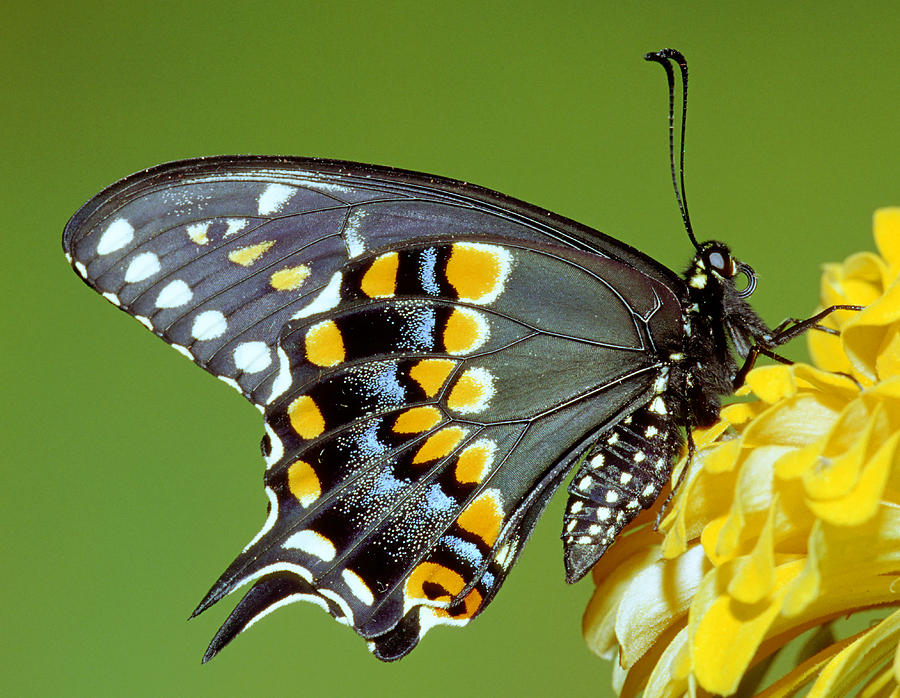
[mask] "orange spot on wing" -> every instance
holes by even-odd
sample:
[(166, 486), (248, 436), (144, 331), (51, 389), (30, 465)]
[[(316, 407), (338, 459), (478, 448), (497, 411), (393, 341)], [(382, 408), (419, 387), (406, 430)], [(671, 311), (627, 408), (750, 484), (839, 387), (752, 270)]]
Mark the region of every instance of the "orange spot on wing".
[(234, 250), (228, 253), (228, 258), (231, 262), (242, 266), (249, 267), (271, 248), (276, 243), (273, 241), (266, 241)]
[(457, 526), (479, 537), (489, 546), (493, 546), (499, 534), (503, 520), (503, 510), (497, 493), (493, 490), (486, 490), (468, 505), (457, 520)]
[(325, 424), (320, 410), (312, 398), (304, 395), (297, 398), (288, 406), (288, 414), (291, 425), (296, 433), (305, 439), (315, 438), (324, 432)]
[[(465, 579), (457, 572), (436, 562), (424, 561), (415, 568), (408, 579), (405, 588), (408, 598), (425, 601), (449, 603), (466, 587)], [(471, 618), (478, 609), (482, 601), (482, 596), (476, 589), (472, 589), (466, 596), (460, 608), (454, 609), (454, 614), (445, 608), (433, 607), (435, 615), (442, 618), (455, 619)]]
[(487, 325), (481, 315), (469, 309), (461, 308), (455, 308), (447, 320), (443, 334), (443, 340), (446, 351), (451, 354), (461, 354), (470, 352), (482, 345), (487, 340)]
[(488, 245), (473, 243), (454, 243), (447, 263), (445, 273), (447, 280), (456, 291), (460, 300), (478, 302), (496, 293), (504, 281), (504, 270), (499, 248)]
[(412, 463), (417, 465), (439, 459), (449, 455), (465, 435), (465, 430), (459, 427), (447, 427), (431, 435), (418, 450), (413, 459)]
[(463, 601), (462, 606), (458, 608), (455, 607), (453, 613), (448, 609), (438, 608), (432, 609), (436, 616), (460, 620), (473, 617), (480, 606), (482, 601), (482, 596), (477, 589), (472, 589), (466, 596)]
[(410, 377), (419, 384), (428, 397), (434, 397), (443, 385), (446, 379), (455, 366), (455, 362), (445, 359), (424, 359), (411, 366), (409, 373)]
[(482, 482), (492, 461), (493, 453), (493, 444), (487, 441), (478, 441), (464, 449), (459, 455), (455, 471), (455, 478), (462, 484), (472, 484)]
[(399, 261), (398, 252), (390, 252), (379, 256), (372, 263), (362, 278), (360, 285), (361, 290), (370, 298), (388, 297), (394, 295), (396, 288), (396, 280)]
[(400, 414), (397, 418), (392, 428), (395, 433), (420, 433), (426, 431), (440, 422), (442, 418), (440, 410), (432, 406), (422, 406), (409, 409)]
[(300, 264), (296, 266), (288, 267), (274, 272), (270, 278), (270, 284), (272, 288), (278, 291), (286, 291), (295, 290), (301, 287), (310, 274), (310, 270), (308, 266)]
[(345, 349), (341, 332), (335, 322), (331, 320), (327, 320), (312, 326), (306, 334), (305, 343), (307, 359), (312, 363), (319, 366), (328, 367), (334, 366), (345, 360)]
[(481, 411), (486, 406), (488, 401), (494, 394), (492, 375), (485, 369), (481, 368), (467, 369), (459, 378), (450, 392), (447, 401), (448, 407), (456, 412), (469, 413)]
[(413, 598), (431, 601), (441, 601), (448, 602), (465, 588), (465, 581), (459, 573), (449, 568), (437, 563), (425, 560), (414, 568), (406, 583), (406, 594)]
[(321, 484), (319, 479), (312, 467), (307, 463), (299, 459), (291, 465), (288, 470), (288, 485), (289, 489), (294, 496), (304, 507), (308, 507), (321, 496)]

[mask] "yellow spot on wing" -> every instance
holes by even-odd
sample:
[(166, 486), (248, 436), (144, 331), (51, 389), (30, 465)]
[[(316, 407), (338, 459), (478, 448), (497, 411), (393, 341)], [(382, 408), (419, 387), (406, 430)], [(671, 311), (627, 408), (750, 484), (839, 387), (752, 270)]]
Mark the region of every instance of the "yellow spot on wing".
[(482, 482), (492, 462), (495, 446), (494, 442), (487, 440), (480, 440), (467, 447), (460, 453), (455, 470), (456, 480), (462, 484), (473, 484)]
[(195, 223), (187, 226), (186, 231), (188, 236), (191, 241), (198, 245), (205, 245), (209, 242), (207, 233), (210, 223), (208, 222), (201, 223)]
[(299, 459), (291, 465), (288, 470), (288, 485), (289, 489), (294, 496), (304, 507), (308, 507), (321, 496), (321, 484), (319, 479), (312, 467), (307, 463)]
[(412, 366), (409, 372), (410, 377), (419, 384), (428, 397), (434, 397), (439, 391), (447, 377), (455, 366), (455, 362), (447, 359), (423, 359)]
[(341, 332), (335, 322), (331, 320), (327, 320), (312, 326), (307, 333), (305, 340), (306, 354), (308, 361), (318, 366), (329, 367), (337, 365), (345, 360), (345, 349)]
[[(407, 597), (418, 600), (448, 604), (466, 587), (465, 579), (457, 572), (436, 562), (426, 561), (421, 563), (414, 569), (406, 583), (405, 589)], [(463, 602), (462, 608), (453, 614), (443, 608), (433, 608), (434, 615), (444, 618), (471, 618), (481, 604), (482, 596), (476, 589), (472, 589), (466, 596)]]
[(498, 493), (494, 490), (486, 490), (468, 505), (457, 520), (457, 524), (463, 529), (479, 537), (489, 546), (493, 546), (499, 534), (503, 520), (503, 512)]
[(463, 354), (473, 351), (485, 343), (488, 337), (488, 325), (481, 314), (466, 308), (455, 308), (447, 320), (443, 334), (443, 340), (446, 351), (451, 354)]
[(448, 602), (465, 588), (465, 582), (462, 576), (457, 572), (440, 564), (429, 561), (425, 561), (417, 565), (410, 575), (406, 583), (406, 592), (409, 597), (423, 600)]
[(228, 258), (231, 262), (242, 266), (249, 267), (271, 248), (276, 243), (273, 241), (266, 241), (234, 250), (228, 253)]
[(323, 416), (315, 402), (311, 397), (303, 395), (295, 399), (288, 407), (288, 414), (291, 425), (296, 433), (305, 439), (311, 439), (323, 433), (325, 425)]
[(447, 427), (431, 435), (419, 449), (413, 459), (412, 463), (417, 465), (435, 460), (449, 455), (466, 434), (465, 430), (459, 427)]
[(273, 289), (280, 291), (288, 291), (298, 289), (310, 275), (310, 270), (308, 266), (300, 264), (296, 266), (288, 267), (277, 271), (272, 274), (270, 278), (270, 283)]
[(496, 246), (476, 243), (454, 243), (446, 267), (445, 273), (447, 280), (457, 293), (460, 300), (476, 303), (490, 302), (501, 291), (505, 280), (508, 263), (503, 255), (506, 251)]
[(478, 590), (473, 588), (464, 598), (462, 607), (457, 609), (452, 614), (449, 609), (438, 608), (433, 610), (436, 616), (457, 619), (472, 618), (475, 614), (482, 602), (482, 596)]
[(450, 392), (447, 403), (449, 408), (459, 413), (473, 413), (483, 410), (494, 393), (493, 376), (484, 368), (473, 368), (465, 371), (459, 378)]
[(395, 433), (404, 433), (404, 434), (425, 432), (440, 422), (442, 418), (440, 410), (432, 406), (422, 406), (409, 409), (400, 414), (397, 418), (392, 428)]
[(372, 263), (362, 279), (360, 285), (362, 291), (370, 298), (390, 297), (394, 295), (396, 290), (396, 280), (399, 261), (398, 252), (388, 252), (377, 257)]

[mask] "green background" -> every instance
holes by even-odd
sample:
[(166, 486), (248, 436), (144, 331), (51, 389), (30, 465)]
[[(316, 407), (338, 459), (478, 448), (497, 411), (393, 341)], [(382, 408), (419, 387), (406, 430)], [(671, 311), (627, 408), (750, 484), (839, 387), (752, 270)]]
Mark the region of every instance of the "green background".
[(314, 155), (394, 165), (474, 181), (559, 212), (613, 234), (680, 270), (691, 254), (673, 202), (666, 161), (664, 73), (641, 60), (642, 52), (671, 45), (685, 51), (693, 68), (688, 143), (688, 191), (698, 236), (724, 238), (760, 275), (755, 307), (771, 322), (808, 313), (816, 304), (819, 264), (871, 246), (870, 218), (874, 207), (898, 203), (900, 19), (895, 2), (867, 3), (707, 3), (446, 3), (114, 3), (85, 2), (8, 7), (0, 32), (2, 251), (2, 580), (0, 692), (5, 695), (244, 695), (317, 693), (387, 695), (524, 694), (608, 694), (609, 666), (590, 655), (580, 637), (580, 618), (591, 584), (564, 585), (559, 534), (563, 498), (558, 497), (490, 611), (465, 630), (438, 628), (400, 664), (380, 665), (356, 636), (310, 605), (296, 604), (265, 619), (205, 667), (198, 660), (233, 600), (187, 623), (189, 611), (264, 520), (259, 414), (227, 387), (194, 367), (85, 287), (64, 262), (59, 241), (64, 221), (89, 197), (122, 175), (161, 162), (200, 154), (251, 153)]

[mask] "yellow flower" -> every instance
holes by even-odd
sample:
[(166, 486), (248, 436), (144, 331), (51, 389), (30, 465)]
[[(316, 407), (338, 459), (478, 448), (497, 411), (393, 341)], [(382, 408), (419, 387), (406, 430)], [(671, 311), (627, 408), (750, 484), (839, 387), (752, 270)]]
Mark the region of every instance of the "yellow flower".
[[(856, 689), (866, 696), (891, 695), (900, 683), (900, 328), (900, 208), (878, 210), (875, 216), (875, 238), (880, 254), (860, 253), (825, 267), (821, 291), (823, 305), (848, 303), (868, 306), (863, 311), (834, 313), (827, 321), (841, 336), (809, 332), (810, 349), (815, 365), (769, 366), (752, 370), (741, 392), (757, 399), (726, 406), (717, 425), (694, 434), (699, 449), (658, 533), (649, 526), (633, 528), (601, 560), (593, 571), (596, 589), (584, 616), (584, 635), (593, 652), (617, 659), (614, 682), (619, 694), (655, 696), (754, 694), (765, 664), (791, 640), (806, 633), (819, 643), (759, 695), (784, 696), (808, 689), (813, 696), (843, 696)], [(829, 636), (830, 622), (869, 609), (881, 609), (880, 619), (841, 641)]]

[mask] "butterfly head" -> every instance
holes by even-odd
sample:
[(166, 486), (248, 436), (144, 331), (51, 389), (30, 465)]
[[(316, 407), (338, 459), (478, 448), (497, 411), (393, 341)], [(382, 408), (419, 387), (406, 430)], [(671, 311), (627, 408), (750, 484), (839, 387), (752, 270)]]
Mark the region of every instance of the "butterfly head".
[[(739, 298), (743, 299), (749, 297), (755, 289), (757, 284), (755, 272), (752, 267), (734, 258), (730, 250), (724, 243), (716, 241), (708, 241), (701, 244), (685, 275), (687, 283), (692, 293), (699, 291), (702, 295), (706, 295), (711, 284), (721, 288), (723, 284), (732, 287)], [(738, 289), (739, 277), (743, 277), (745, 283), (743, 288)]]

